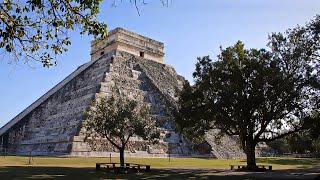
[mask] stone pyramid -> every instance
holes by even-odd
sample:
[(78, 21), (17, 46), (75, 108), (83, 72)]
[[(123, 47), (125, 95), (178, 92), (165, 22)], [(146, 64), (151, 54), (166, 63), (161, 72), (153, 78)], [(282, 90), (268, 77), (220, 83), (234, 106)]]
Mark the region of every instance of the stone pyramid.
[(161, 130), (161, 141), (156, 144), (151, 144), (142, 140), (138, 137), (132, 138), (127, 147), (126, 156), (151, 157), (182, 156), (212, 156), (218, 158), (232, 158), (243, 157), (243, 154), (233, 139), (223, 140), (233, 142), (218, 144), (212, 141), (214, 135), (209, 134), (208, 143), (200, 145), (194, 145), (182, 137), (176, 130), (173, 117), (171, 113), (176, 107), (177, 96), (183, 85), (184, 79), (170, 66), (163, 63), (163, 43), (151, 39), (120, 28), (110, 31), (108, 39), (92, 41), (91, 61), (82, 65), (62, 81), (37, 100), (0, 129), (0, 137), (1, 147), (11, 154), (24, 155), (31, 154), (35, 155), (72, 156), (109, 156), (109, 154), (118, 155), (115, 148), (105, 139), (95, 140), (85, 139), (86, 133), (82, 126), (85, 119), (84, 113), (91, 105), (94, 99), (107, 96), (114, 86), (142, 103), (150, 103), (152, 117), (156, 119), (158, 125)]

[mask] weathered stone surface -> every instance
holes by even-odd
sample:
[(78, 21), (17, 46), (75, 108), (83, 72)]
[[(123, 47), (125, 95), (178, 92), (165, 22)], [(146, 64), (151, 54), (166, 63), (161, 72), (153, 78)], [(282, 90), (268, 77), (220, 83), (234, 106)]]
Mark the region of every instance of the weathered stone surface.
[(136, 56), (142, 56), (147, 59), (160, 63), (163, 63), (164, 49), (164, 45), (163, 43), (138, 34), (133, 32), (131, 32), (121, 28), (117, 28), (109, 32), (109, 36), (105, 39), (101, 39), (92, 41), (91, 46), (92, 47), (91, 54), (91, 60), (95, 60), (105, 54), (115, 51), (124, 51)]
[[(86, 132), (82, 126), (85, 120), (84, 111), (90, 108), (92, 100), (108, 96), (113, 88), (118, 88), (124, 93), (142, 103), (148, 104), (151, 108), (150, 112), (161, 131), (161, 140), (156, 144), (147, 142), (138, 137), (133, 137), (127, 146), (126, 156), (153, 157), (180, 156), (208, 156), (220, 158), (244, 157), (233, 138), (224, 137), (222, 144), (215, 143), (215, 133), (208, 134), (207, 138), (208, 142), (200, 145), (194, 145), (182, 137), (176, 130), (172, 113), (177, 107), (178, 93), (183, 85), (184, 79), (175, 72), (174, 68), (160, 62), (156, 59), (148, 59), (136, 55), (132, 50), (142, 50), (148, 46), (150, 52), (158, 52), (157, 57), (164, 56), (157, 51), (163, 51), (163, 44), (139, 36), (138, 42), (134, 44), (135, 33), (132, 33), (129, 41), (130, 47), (137, 43), (137, 48), (133, 48), (129, 51), (125, 51), (121, 48), (117, 49), (112, 44), (118, 41), (105, 41), (106, 45), (94, 41), (93, 51), (94, 59), (80, 67), (68, 77), (20, 114), (9, 123), (0, 129), (1, 143), (11, 154), (21, 154), (46, 155), (89, 156), (103, 156), (116, 155), (117, 150), (105, 139), (94, 140), (86, 138)], [(109, 52), (98, 54), (97, 45), (105, 50), (112, 46)], [(146, 44), (141, 49), (140, 44), (149, 42), (152, 44)], [(118, 35), (114, 37), (126, 37)], [(121, 30), (121, 33), (128, 32)], [(122, 43), (126, 41), (121, 39)]]
[(216, 158), (221, 159), (229, 159), (240, 158), (244, 158), (246, 157), (242, 150), (237, 143), (238, 139), (237, 137), (232, 137), (225, 135), (220, 136), (219, 131), (220, 130), (209, 130), (206, 135), (206, 139), (208, 143), (212, 147), (211, 152)]
[(48, 154), (62, 154), (69, 153), (72, 145), (72, 137), (78, 133), (80, 125), (83, 119), (83, 113), (90, 105), (100, 87), (100, 83), (103, 78), (103, 74), (107, 71), (108, 63), (105, 59), (100, 61), (97, 61), (63, 86), (63, 87), (53, 94), (41, 104), (24, 117), (8, 131), (6, 133), (8, 140), (8, 151), (18, 154), (29, 154), (30, 152), (41, 155)]

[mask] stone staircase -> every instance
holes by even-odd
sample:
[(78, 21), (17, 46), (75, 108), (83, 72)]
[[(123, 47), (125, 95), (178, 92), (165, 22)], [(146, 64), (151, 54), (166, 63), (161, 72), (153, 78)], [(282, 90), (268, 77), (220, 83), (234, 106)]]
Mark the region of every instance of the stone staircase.
[(237, 142), (237, 140), (235, 137), (231, 137), (226, 135), (220, 135), (218, 130), (211, 130), (209, 131), (208, 131), (205, 137), (207, 142), (212, 146), (212, 155), (213, 153), (215, 157), (219, 159), (241, 159), (246, 157), (242, 150)]

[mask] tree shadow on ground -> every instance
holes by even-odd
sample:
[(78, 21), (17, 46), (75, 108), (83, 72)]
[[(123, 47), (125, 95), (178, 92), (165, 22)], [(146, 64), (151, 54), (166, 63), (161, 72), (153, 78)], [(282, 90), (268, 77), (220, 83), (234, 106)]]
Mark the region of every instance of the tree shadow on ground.
[[(75, 179), (79, 180), (84, 179), (88, 180), (89, 179), (190, 179), (188, 178), (197, 179), (214, 179), (218, 180), (233, 179), (278, 179), (278, 177), (271, 176), (267, 178), (261, 173), (256, 177), (254, 173), (248, 174), (235, 174), (227, 170), (218, 170), (210, 169), (212, 170), (198, 169), (154, 169), (149, 173), (129, 174), (125, 174), (115, 175), (115, 174), (102, 171), (97, 172), (94, 168), (81, 168), (59, 167), (42, 167), (20, 166), (9, 166), (5, 167), (0, 167), (0, 179), (10, 180), (11, 179), (59, 179), (57, 180), (66, 179)], [(290, 177), (286, 178), (280, 179), (293, 179)]]
[(320, 159), (310, 159), (306, 158), (302, 159), (287, 159), (269, 158), (259, 158), (258, 160), (257, 158), (257, 163), (268, 163), (282, 165), (296, 165), (313, 166), (319, 166), (320, 164)]

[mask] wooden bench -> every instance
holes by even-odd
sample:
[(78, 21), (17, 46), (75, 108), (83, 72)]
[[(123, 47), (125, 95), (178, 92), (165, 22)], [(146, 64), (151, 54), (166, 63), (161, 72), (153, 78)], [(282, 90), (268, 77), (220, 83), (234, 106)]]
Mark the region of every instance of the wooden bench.
[[(272, 170), (272, 166), (270, 165), (257, 165), (258, 168), (264, 168), (270, 170), (271, 171)], [(267, 167), (268, 167), (269, 168), (267, 168)]]
[[(127, 171), (131, 169), (135, 171), (140, 172), (142, 169), (142, 167), (145, 167), (145, 172), (150, 172), (151, 170), (151, 166), (149, 165), (141, 164), (125, 163), (125, 166), (123, 167), (119, 165), (121, 164), (119, 163), (96, 163), (96, 171), (100, 171), (102, 169), (100, 168), (106, 167), (107, 170), (114, 170), (114, 172), (118, 172), (121, 169), (125, 169), (123, 170)], [(118, 164), (119, 166), (117, 166)]]
[[(247, 165), (230, 165), (230, 169), (233, 170), (237, 167), (237, 169), (241, 169), (247, 167)], [(266, 169), (271, 171), (272, 170), (272, 166), (270, 165), (257, 165), (258, 168), (261, 168)]]
[(151, 166), (150, 165), (142, 164), (132, 164), (136, 166), (137, 166), (139, 172), (141, 169), (141, 167), (145, 167), (145, 172), (150, 172), (151, 170)]
[(118, 164), (116, 163), (96, 163), (96, 169), (97, 171), (101, 170), (102, 167), (107, 167), (105, 168), (110, 169), (112, 164), (112, 168), (114, 168), (115, 168), (115, 164)]
[(239, 169), (246, 167), (246, 165), (230, 165), (231, 170), (233, 170), (235, 169), (236, 166), (238, 170)]

